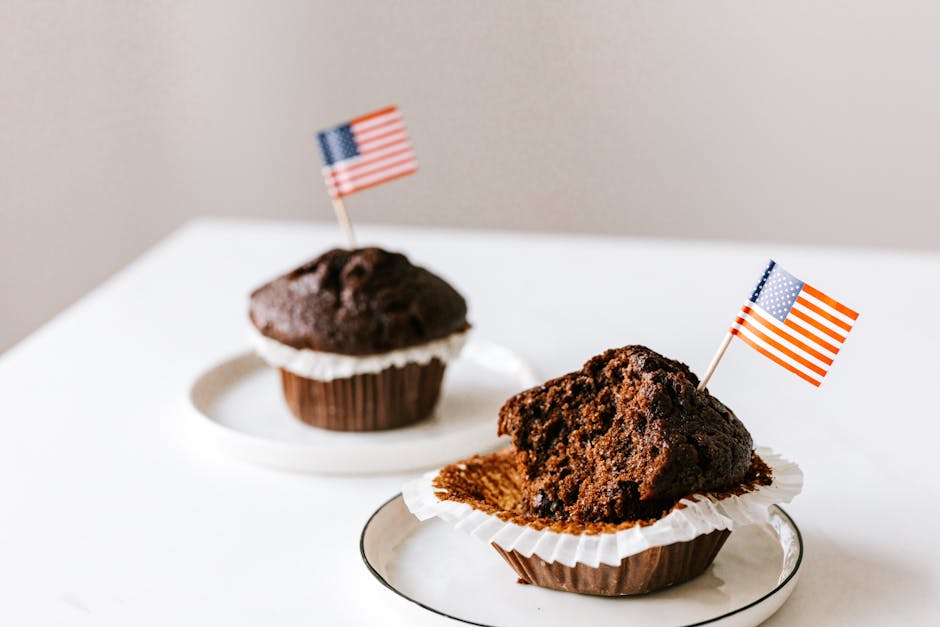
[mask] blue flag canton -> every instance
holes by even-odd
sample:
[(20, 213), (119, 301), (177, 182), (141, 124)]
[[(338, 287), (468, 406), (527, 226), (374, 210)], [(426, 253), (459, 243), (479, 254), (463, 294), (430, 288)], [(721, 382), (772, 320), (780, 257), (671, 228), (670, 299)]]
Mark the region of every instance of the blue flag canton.
[(804, 283), (795, 277), (771, 260), (751, 294), (749, 300), (763, 309), (777, 319), (783, 322), (803, 288)]
[(323, 164), (328, 167), (340, 161), (360, 155), (350, 124), (346, 124), (318, 133), (318, 143)]

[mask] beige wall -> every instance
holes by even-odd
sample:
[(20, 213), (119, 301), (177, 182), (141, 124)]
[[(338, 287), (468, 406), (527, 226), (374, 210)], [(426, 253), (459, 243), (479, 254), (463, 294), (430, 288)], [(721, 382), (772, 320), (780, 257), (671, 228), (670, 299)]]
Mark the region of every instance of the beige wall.
[(420, 175), (354, 197), (349, 204), (356, 220), (931, 248), (940, 248), (936, 214), (940, 198), (940, 8), (937, 2), (846, 1), (450, 2), (87, 2), (6, 0), (0, 14), (0, 351), (189, 217), (207, 215), (331, 218), (311, 135), (316, 129), (389, 103), (401, 104), (422, 164)]

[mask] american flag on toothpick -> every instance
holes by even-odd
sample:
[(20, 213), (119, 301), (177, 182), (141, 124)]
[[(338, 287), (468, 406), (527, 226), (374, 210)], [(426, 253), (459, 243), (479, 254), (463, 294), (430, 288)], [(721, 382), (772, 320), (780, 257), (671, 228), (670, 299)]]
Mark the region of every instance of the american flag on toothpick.
[(736, 336), (760, 353), (818, 388), (827, 373), (857, 319), (859, 314), (847, 306), (789, 273), (771, 259), (737, 316), (699, 383), (698, 390), (704, 390), (732, 339)]
[(850, 308), (819, 290), (795, 277), (771, 259), (754, 289), (738, 314), (730, 332), (760, 353), (815, 386), (820, 386), (859, 314)]
[(418, 164), (397, 106), (389, 106), (318, 133), (318, 142), (323, 163), (322, 172), (331, 198), (337, 199), (390, 180), (417, 172)]

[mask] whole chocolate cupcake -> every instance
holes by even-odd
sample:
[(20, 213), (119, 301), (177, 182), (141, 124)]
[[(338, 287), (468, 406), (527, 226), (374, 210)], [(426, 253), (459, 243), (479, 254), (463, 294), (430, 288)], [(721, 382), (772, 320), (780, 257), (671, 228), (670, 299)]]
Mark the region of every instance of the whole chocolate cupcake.
[(263, 359), (281, 370), (283, 389), (288, 406), (297, 417), (312, 425), (333, 430), (366, 431), (396, 428), (428, 417), (437, 401), (447, 361), (458, 355), (468, 329), (466, 301), (447, 282), (423, 268), (412, 265), (404, 255), (372, 247), (352, 250), (334, 249), (253, 291), (250, 300), (250, 319), (257, 330), (256, 347)]
[(769, 506), (790, 500), (802, 487), (800, 468), (765, 449), (756, 453), (750, 434), (734, 413), (705, 390), (697, 391), (698, 379), (684, 364), (667, 358), (641, 345), (609, 350), (587, 361), (583, 368), (511, 397), (499, 412), (499, 434), (510, 436), (514, 448), (461, 461), (409, 483), (402, 492), (408, 508), (422, 520), (436, 516), (492, 544), (524, 582), (564, 591), (611, 596), (641, 594), (684, 582), (702, 573), (711, 563), (735, 526), (766, 520)]

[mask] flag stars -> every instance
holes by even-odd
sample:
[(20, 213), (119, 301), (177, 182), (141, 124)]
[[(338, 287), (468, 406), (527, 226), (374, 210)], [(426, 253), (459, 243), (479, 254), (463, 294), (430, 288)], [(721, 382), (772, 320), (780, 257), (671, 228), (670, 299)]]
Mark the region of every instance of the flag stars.
[(802, 283), (774, 264), (771, 264), (759, 282), (750, 300), (765, 310), (774, 317), (781, 321), (785, 319), (799, 294), (802, 288)]
[(325, 166), (330, 166), (336, 163), (359, 155), (358, 148), (350, 125), (346, 124), (318, 133), (318, 139), (322, 159)]

